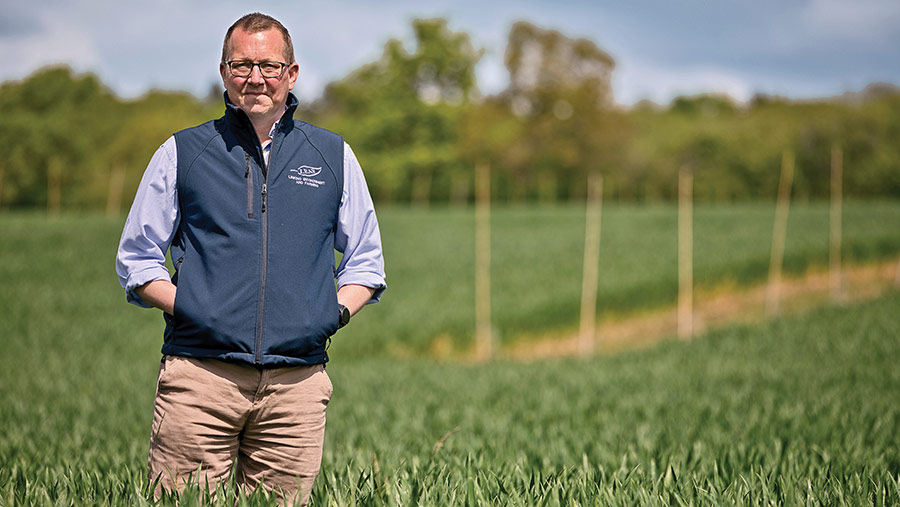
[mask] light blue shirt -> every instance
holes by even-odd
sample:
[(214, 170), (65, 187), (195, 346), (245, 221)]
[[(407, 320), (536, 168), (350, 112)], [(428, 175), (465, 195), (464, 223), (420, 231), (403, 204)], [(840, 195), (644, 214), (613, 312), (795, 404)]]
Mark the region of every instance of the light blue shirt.
[[(177, 170), (176, 138), (172, 135), (153, 155), (143, 175), (121, 236), (116, 261), (116, 269), (121, 286), (125, 289), (128, 301), (142, 307), (150, 307), (133, 290), (153, 280), (171, 280), (170, 274), (165, 266), (165, 255), (174, 237), (179, 220), (176, 180)], [(371, 197), (360, 165), (349, 145), (344, 143), (344, 173), (342, 194), (335, 237), (335, 249), (344, 254), (336, 270), (337, 288), (352, 284), (374, 288), (375, 292), (369, 303), (377, 302), (386, 287), (380, 233)]]

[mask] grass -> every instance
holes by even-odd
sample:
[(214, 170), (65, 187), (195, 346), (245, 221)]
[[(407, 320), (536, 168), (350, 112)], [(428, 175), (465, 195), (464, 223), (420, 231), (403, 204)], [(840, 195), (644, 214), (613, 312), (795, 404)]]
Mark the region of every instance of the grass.
[[(556, 360), (530, 364), (455, 365), (389, 357), (404, 337), (419, 345), (467, 315), (456, 301), (472, 285), (463, 277), (472, 243), (457, 236), (471, 230), (471, 213), (451, 210), (414, 211), (390, 209), (381, 214), (391, 287), (381, 305), (365, 310), (335, 342), (328, 370), (336, 387), (329, 414), (323, 470), (314, 492), (315, 504), (601, 504), (746, 503), (897, 504), (900, 500), (900, 404), (898, 293), (868, 304), (829, 308), (755, 327), (733, 327), (689, 343), (664, 343), (657, 348), (583, 360)], [(161, 330), (159, 314), (127, 306), (114, 278), (113, 258), (121, 221), (92, 217), (5, 215), (0, 216), (0, 321), (4, 349), (0, 357), (0, 504), (140, 504), (149, 502), (144, 474)], [(495, 306), (527, 320), (541, 297), (569, 298), (555, 276), (540, 271), (573, 269), (570, 263), (534, 262), (564, 253), (579, 258), (577, 209), (506, 209), (494, 213), (495, 241), (495, 276)], [(771, 215), (750, 205), (745, 209), (698, 209), (698, 226), (728, 234), (727, 223), (734, 229), (727, 253), (713, 255), (702, 282), (713, 284), (739, 273), (769, 248), (752, 240), (764, 233), (733, 224), (764, 222)], [(896, 254), (897, 204), (848, 204), (845, 222), (846, 256), (858, 261)], [(653, 245), (666, 239), (671, 209), (613, 208), (604, 217), (604, 244)], [(649, 301), (668, 297), (649, 283), (675, 263), (663, 249), (649, 254), (626, 248), (602, 267), (618, 279), (624, 295), (644, 287)], [(814, 252), (805, 267), (822, 261), (822, 206), (811, 206), (807, 214), (797, 209), (788, 231), (809, 231), (809, 239), (788, 241), (788, 257)], [(516, 272), (540, 277), (535, 290), (520, 299)], [(661, 259), (636, 272), (627, 268), (639, 255)], [(434, 307), (440, 324), (404, 312)], [(515, 231), (560, 238), (556, 241), (525, 240)], [(623, 297), (622, 309), (646, 304)], [(199, 489), (181, 501), (200, 503)], [(216, 502), (230, 505), (234, 499), (222, 494)], [(265, 503), (259, 495), (238, 504)]]
[[(479, 504), (570, 504), (777, 503), (898, 503), (900, 464), (900, 408), (895, 401), (900, 392), (900, 350), (896, 342), (900, 327), (896, 314), (900, 293), (870, 304), (826, 309), (756, 327), (734, 327), (689, 343), (668, 343), (651, 350), (587, 360), (559, 360), (530, 364), (501, 363), (473, 366), (392, 361), (336, 362), (328, 368), (337, 389), (329, 413), (325, 479), (318, 484), (317, 497), (341, 504), (392, 499), (398, 502), (459, 503), (470, 497), (471, 481)], [(431, 451), (442, 436), (458, 428), (433, 456)]]
[[(468, 347), (474, 335), (474, 220), (471, 210), (430, 210), (388, 209), (380, 212), (389, 288), (382, 303), (361, 313), (334, 343), (334, 352), (343, 355), (372, 355), (386, 349), (415, 356), (428, 349), (436, 337), (445, 337), (458, 348)], [(580, 304), (584, 225), (584, 211), (581, 206), (500, 208), (492, 211), (492, 317), (501, 343), (511, 341), (524, 332), (531, 334), (577, 327)], [(677, 218), (674, 206), (618, 206), (603, 209), (599, 270), (598, 311), (601, 316), (618, 315), (674, 304), (677, 296)], [(695, 209), (695, 281), (699, 287), (713, 288), (723, 284), (739, 286), (762, 282), (768, 273), (774, 206), (757, 203), (730, 206), (706, 205)], [(857, 263), (896, 257), (900, 249), (900, 202), (845, 203), (843, 261)], [(826, 204), (796, 204), (790, 211), (784, 269), (787, 274), (798, 274), (828, 264), (828, 209)]]
[[(379, 211), (385, 252), (389, 288), (382, 302), (354, 317), (354, 324), (337, 335), (331, 352), (343, 356), (398, 355), (419, 356), (439, 340), (461, 350), (470, 346), (474, 333), (474, 217), (471, 209), (422, 209), (390, 208)], [(500, 343), (514, 341), (520, 335), (576, 328), (580, 303), (584, 218), (582, 206), (497, 208), (492, 214), (492, 316)], [(151, 312), (138, 312), (120, 303), (123, 299), (113, 271), (115, 250), (123, 219), (67, 216), (49, 219), (35, 214), (0, 214), (0, 252), (4, 261), (0, 277), (17, 291), (41, 291), (38, 309), (52, 307), (53, 299), (67, 296), (46, 288), (64, 273), (64, 279), (78, 277), (88, 304), (112, 308), (127, 326), (143, 329), (153, 325), (152, 341), (163, 319)], [(674, 207), (616, 205), (604, 209), (599, 267), (598, 310), (601, 317), (629, 313), (674, 304), (677, 293), (677, 219)], [(698, 287), (739, 286), (760, 282), (767, 276), (774, 208), (764, 204), (698, 206), (695, 212), (695, 281)], [(843, 261), (857, 263), (894, 258), (900, 251), (900, 202), (847, 202), (844, 211)], [(828, 210), (826, 204), (796, 204), (791, 210), (785, 256), (785, 273), (796, 274), (828, 265)], [(15, 315), (15, 321), (27, 321), (28, 315)], [(30, 312), (29, 308), (16, 308), (5, 311)]]
[[(896, 435), (900, 432), (898, 323), (896, 315), (900, 294), (895, 293), (869, 304), (827, 309), (757, 327), (734, 327), (689, 343), (670, 342), (653, 349), (585, 360), (557, 360), (531, 364), (454, 365), (420, 361), (380, 359), (336, 360), (328, 368), (337, 389), (329, 409), (323, 470), (313, 495), (315, 505), (501, 504), (505, 505), (762, 504), (896, 504), (899, 500), (900, 449)], [(154, 354), (143, 357), (142, 346), (126, 333), (117, 336), (71, 335), (57, 337), (60, 346), (27, 353), (33, 346), (15, 339), (2, 360), (4, 432), (0, 438), (0, 498), (4, 504), (138, 504), (148, 502), (148, 485), (143, 478), (154, 378)], [(202, 496), (195, 488), (184, 501)], [(257, 497), (240, 503), (263, 502)]]

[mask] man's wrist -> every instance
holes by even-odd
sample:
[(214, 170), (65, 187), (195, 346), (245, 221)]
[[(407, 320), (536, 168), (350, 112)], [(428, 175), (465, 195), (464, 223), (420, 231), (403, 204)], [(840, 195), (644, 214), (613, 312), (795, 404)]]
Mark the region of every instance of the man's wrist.
[(349, 323), (351, 315), (349, 310), (344, 304), (339, 304), (339, 320), (338, 329), (343, 327)]

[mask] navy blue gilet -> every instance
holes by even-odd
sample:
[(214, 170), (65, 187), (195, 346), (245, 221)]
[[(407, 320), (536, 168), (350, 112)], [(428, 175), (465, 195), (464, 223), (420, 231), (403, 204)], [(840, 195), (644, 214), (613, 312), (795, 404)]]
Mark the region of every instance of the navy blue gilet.
[(173, 317), (167, 315), (163, 349), (164, 354), (238, 361), (263, 366), (316, 365), (327, 361), (326, 342), (338, 328), (339, 312), (335, 286), (334, 239), (343, 187), (344, 139), (335, 133), (292, 119), (298, 100), (290, 94), (287, 108), (274, 135), (267, 167), (249, 116), (227, 100), (224, 117), (176, 133), (177, 161), (177, 190), (180, 220), (169, 251), (176, 269), (172, 279), (177, 288)]

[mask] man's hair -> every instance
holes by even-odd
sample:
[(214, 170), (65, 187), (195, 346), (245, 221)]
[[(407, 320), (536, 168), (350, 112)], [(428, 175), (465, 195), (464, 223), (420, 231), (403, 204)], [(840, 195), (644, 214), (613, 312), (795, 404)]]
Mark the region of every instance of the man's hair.
[(226, 61), (228, 57), (230, 39), (235, 29), (239, 29), (251, 33), (256, 33), (268, 30), (275, 27), (282, 35), (284, 43), (284, 52), (283, 56), (286, 63), (290, 64), (294, 62), (294, 53), (292, 41), (289, 33), (286, 27), (273, 17), (256, 12), (245, 15), (239, 19), (230, 27), (226, 33), (223, 45), (222, 54), (222, 62)]

